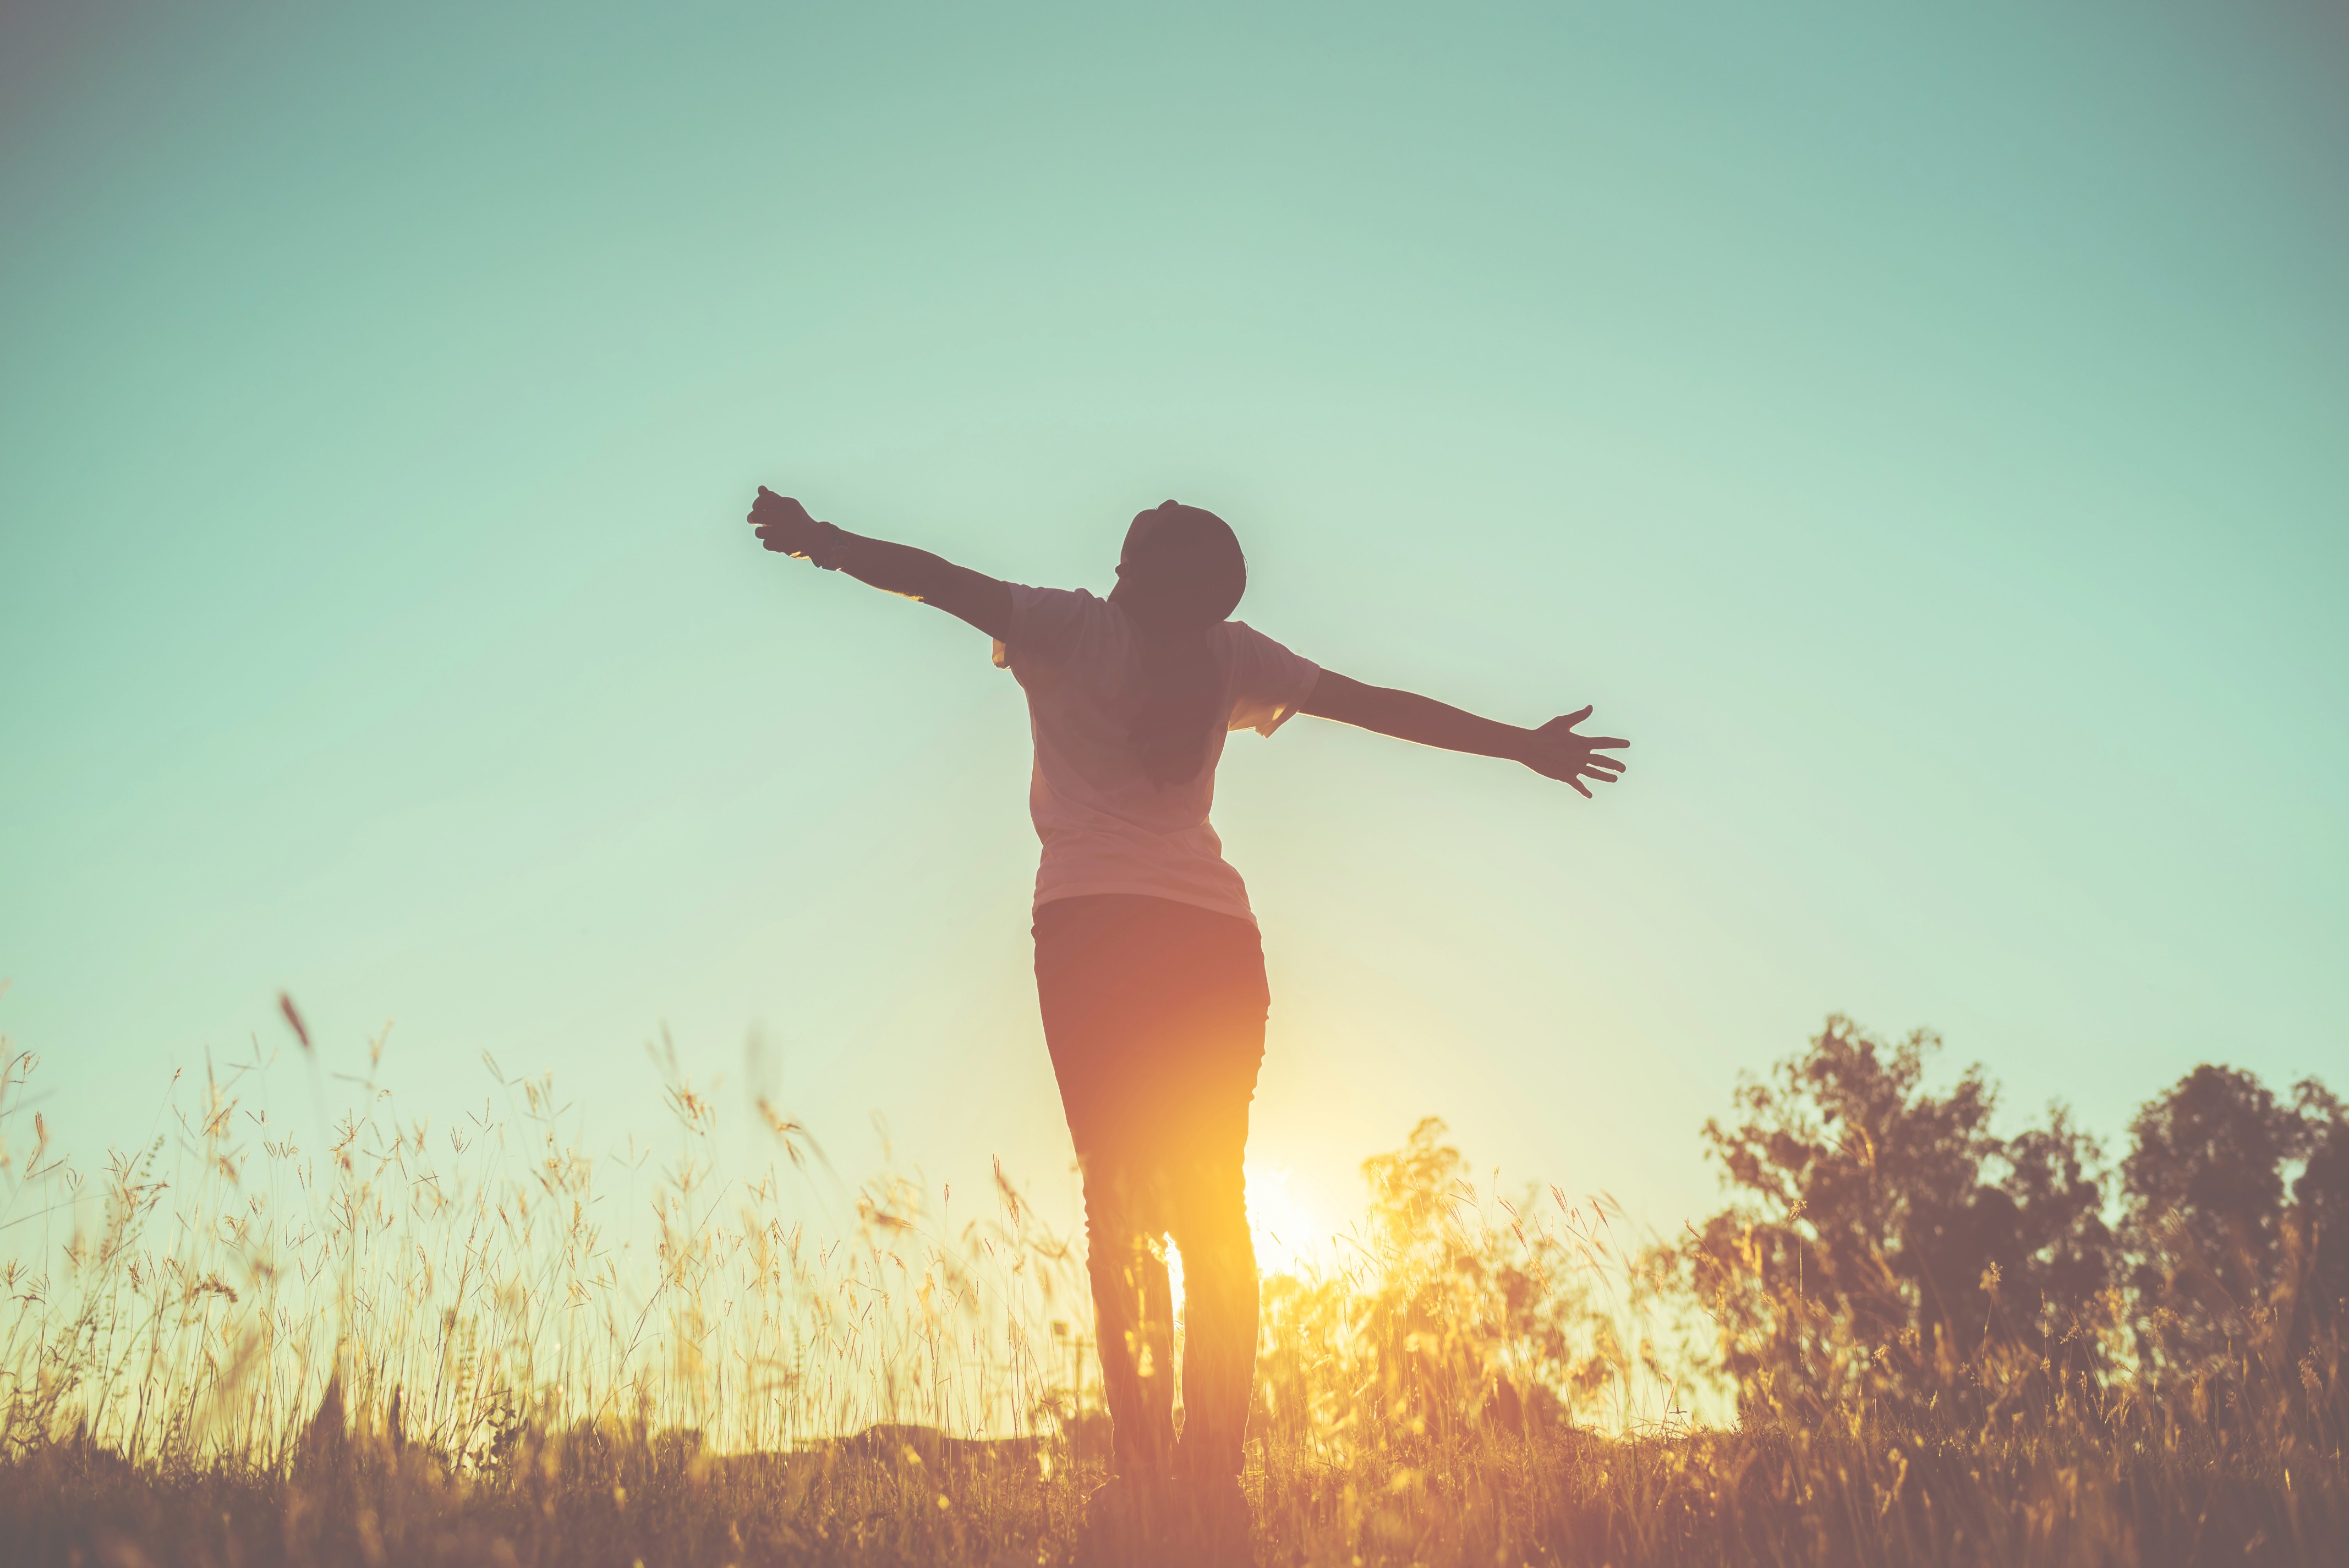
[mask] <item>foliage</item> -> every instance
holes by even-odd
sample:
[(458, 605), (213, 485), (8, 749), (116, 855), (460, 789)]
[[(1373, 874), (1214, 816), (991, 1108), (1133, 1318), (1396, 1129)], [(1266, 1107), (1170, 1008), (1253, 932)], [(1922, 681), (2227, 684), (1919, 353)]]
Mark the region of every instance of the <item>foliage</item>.
[(2297, 1085), (2292, 1101), (2284, 1104), (2247, 1072), (2205, 1064), (2143, 1109), (2132, 1125), (2133, 1148), (2121, 1165), (2137, 1352), (2151, 1376), (2183, 1384), (2225, 1370), (2233, 1348), (2248, 1338), (2280, 1331), (2294, 1361), (2308, 1351), (2313, 1338), (2349, 1329), (2343, 1308), (2349, 1293), (2349, 1117), (2334, 1097), (2313, 1078)]
[(1511, 1199), (1480, 1190), (1440, 1119), (1426, 1118), (1402, 1148), (1363, 1162), (1370, 1197), (1362, 1223), (1347, 1238), (1343, 1264), (1326, 1274), (1268, 1279), (1263, 1295), (1265, 1331), (1259, 1363), (1258, 1429), (1310, 1449), (1415, 1453), (1491, 1425), (1512, 1431), (1561, 1430), (1577, 1424), (1619, 1431), (1680, 1421), (1674, 1380), (1660, 1362), (1643, 1277), (1614, 1247), (1608, 1208), (1597, 1200), (1577, 1204), (1556, 1188)]
[[(2337, 1282), (2345, 1142), (2339, 1105), (2311, 1084), (2282, 1108), (2230, 1081), (2158, 1102), (2121, 1180), (2128, 1205), (2107, 1231), (2096, 1152), (2061, 1116), (2002, 1138), (1979, 1071), (1938, 1092), (1923, 1080), (1930, 1036), (1889, 1047), (1835, 1019), (1807, 1052), (1739, 1094), (1737, 1125), (1707, 1130), (1733, 1182), (1733, 1208), (1677, 1246), (1627, 1254), (1609, 1203), (1481, 1184), (1434, 1119), (1365, 1165), (1367, 1209), (1328, 1272), (1267, 1280), (1257, 1412), (1247, 1479), (1267, 1564), (2335, 1563), (2349, 1532)], [(226, 1079), (206, 1082), (180, 1134), (86, 1181), (22, 1133), (25, 1058), (0, 1052), (0, 1222), (78, 1222), (0, 1269), (0, 1532), (10, 1563), (140, 1564), (1065, 1564), (1102, 1460), (1074, 1260), (1000, 1179), (990, 1213), (954, 1228), (921, 1190), (887, 1176), (846, 1195), (837, 1235), (790, 1222), (774, 1180), (728, 1189), (709, 1174), (709, 1103), (665, 1066), (681, 1139), (669, 1163), (629, 1162), (640, 1225), (608, 1206), (606, 1171), (564, 1137), (549, 1085), (512, 1085), (512, 1113), (436, 1131), (403, 1122), (373, 1093), (314, 1158)], [(2197, 1311), (2179, 1237), (2269, 1236), (2227, 1332), (2187, 1356), (2144, 1326), (2157, 1310)], [(793, 1180), (824, 1180), (803, 1128), (768, 1112)], [(1735, 1387), (1741, 1428), (1708, 1429), (1692, 1414), (1716, 1378)], [(2277, 1194), (2241, 1171), (2277, 1150)]]
[(2313, 1497), (2339, 1507), (2349, 1407), (2344, 1367), (2344, 1215), (2349, 1209), (2349, 1140), (2340, 1103), (2312, 1080), (2283, 1105), (2246, 1072), (2204, 1065), (2144, 1108), (2120, 1169), (2121, 1223), (2107, 1225), (2109, 1173), (2060, 1107), (2013, 1137), (1992, 1130), (1996, 1094), (1977, 1067), (1938, 1092), (1925, 1082), (1931, 1034), (1889, 1044), (1837, 1016), (1798, 1054), (1738, 1089), (1736, 1124), (1706, 1126), (1732, 1202), (1657, 1259), (1713, 1317), (1745, 1430), (1776, 1434), (1790, 1451), (1837, 1450), (1843, 1432), (1900, 1460), (1881, 1509), (1889, 1522), (1912, 1475), (1998, 1457), (2015, 1470), (2008, 1484), (2065, 1512), (2146, 1522), (2139, 1486), (2200, 1496), (2194, 1538), (2234, 1539), (2246, 1553), (2282, 1542), (2294, 1553), (2345, 1537), (2312, 1532), (2291, 1492), (2309, 1476), (2323, 1478)]
[(1797, 1391), (1832, 1400), (1854, 1393), (1862, 1380), (1876, 1398), (1930, 1398), (1941, 1391), (1948, 1362), (1994, 1348), (2027, 1353), (2060, 1377), (2100, 1377), (2106, 1367), (2115, 1313), (2116, 1239), (2106, 1222), (2097, 1148), (2054, 1107), (2044, 1123), (2004, 1139), (1991, 1130), (1996, 1093), (1976, 1067), (1938, 1094), (1924, 1080), (1937, 1037), (1923, 1030), (1889, 1044), (1835, 1016), (1804, 1053), (1778, 1064), (1766, 1079), (1740, 1084), (1736, 1124), (1708, 1121), (1704, 1134), (1732, 1188), (1733, 1201), (1669, 1257), (1722, 1326), (1724, 1365), (1751, 1401), (1766, 1385), (1781, 1398)]

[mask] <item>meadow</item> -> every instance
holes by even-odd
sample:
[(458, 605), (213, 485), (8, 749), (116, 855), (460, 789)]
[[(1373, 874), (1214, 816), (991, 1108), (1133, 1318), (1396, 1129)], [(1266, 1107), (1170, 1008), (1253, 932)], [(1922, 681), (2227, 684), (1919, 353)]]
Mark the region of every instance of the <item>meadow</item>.
[[(2242, 1074), (2206, 1068), (2149, 1100), (2117, 1165), (2061, 1116), (2004, 1134), (1979, 1072), (1934, 1088), (1930, 1036), (1889, 1042), (1834, 1018), (1805, 1049), (1736, 1090), (1730, 1117), (1703, 1130), (1728, 1193), (1722, 1212), (1672, 1238), (1633, 1238), (1605, 1202), (1481, 1181), (1434, 1119), (1366, 1163), (1363, 1213), (1321, 1267), (1268, 1276), (1247, 1485), (1264, 1564), (2349, 1563), (2349, 1404), (2341, 1357), (2349, 1269), (2349, 1118), (2317, 1083), (2280, 1098)], [(664, 1154), (595, 1158), (565, 1136), (550, 1079), (508, 1081), (505, 1112), (430, 1128), (367, 1083), (320, 1144), (273, 1121), (253, 1093), (259, 1062), (184, 1084), (171, 1132), (86, 1171), (56, 1157), (30, 1054), (6, 1049), (0, 1100), (0, 1556), (36, 1564), (1057, 1564), (1073, 1562), (1081, 1505), (1105, 1461), (1081, 1259), (1001, 1174), (981, 1205), (886, 1174), (843, 1187), (804, 1128), (765, 1103), (773, 1169), (750, 1182), (715, 1175), (712, 1100), (657, 1056), (678, 1136)], [(793, 1193), (830, 1182), (842, 1222), (816, 1228)]]

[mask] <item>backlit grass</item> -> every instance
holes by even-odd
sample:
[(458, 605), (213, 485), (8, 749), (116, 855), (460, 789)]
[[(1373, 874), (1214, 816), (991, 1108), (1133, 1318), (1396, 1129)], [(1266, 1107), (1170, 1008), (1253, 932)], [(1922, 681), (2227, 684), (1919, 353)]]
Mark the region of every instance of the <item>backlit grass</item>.
[[(12, 1052), (0, 1090), (8, 1225), (0, 1272), (0, 1554), (12, 1563), (1058, 1563), (1071, 1561), (1081, 1505), (1104, 1459), (1080, 1258), (1001, 1176), (979, 1217), (886, 1174), (853, 1191), (821, 1234), (794, 1194), (830, 1180), (804, 1130), (769, 1106), (775, 1169), (750, 1183), (712, 1175), (710, 1100), (666, 1071), (678, 1141), (659, 1158), (600, 1161), (564, 1137), (547, 1080), (512, 1084), (510, 1112), (429, 1128), (364, 1088), (321, 1148), (268, 1119), (234, 1071), (188, 1085), (171, 1133), (85, 1173), (55, 1159), (51, 1130), (24, 1108), (32, 1059)], [(1680, 1250), (1627, 1245), (1607, 1207), (1547, 1189), (1512, 1194), (1478, 1184), (1433, 1121), (1367, 1165), (1367, 1206), (1325, 1273), (1268, 1278), (1249, 1468), (1260, 1562), (1343, 1564), (1576, 1563), (2327, 1563), (2349, 1561), (2339, 1336), (2255, 1312), (2196, 1381), (2160, 1380), (2114, 1335), (2092, 1377), (2015, 1341), (1915, 1344), (1893, 1380), (1865, 1322), (1752, 1260), (1735, 1318), (1708, 1315), (1723, 1283)], [(1804, 1356), (1775, 1362), (1733, 1342), (1759, 1303)]]

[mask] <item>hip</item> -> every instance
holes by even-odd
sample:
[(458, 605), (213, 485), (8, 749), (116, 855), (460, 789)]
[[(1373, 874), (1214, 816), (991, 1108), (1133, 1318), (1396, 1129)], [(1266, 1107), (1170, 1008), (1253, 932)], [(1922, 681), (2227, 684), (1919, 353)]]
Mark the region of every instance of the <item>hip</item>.
[(1057, 1015), (1110, 1013), (1126, 1017), (1130, 1031), (1145, 1032), (1159, 1025), (1193, 1029), (1208, 1021), (1254, 1024), (1259, 1031), (1270, 1002), (1259, 933), (1252, 921), (1187, 902), (1141, 893), (1108, 892), (1055, 898), (1037, 905), (1034, 921), (1036, 974), (1049, 1035)]

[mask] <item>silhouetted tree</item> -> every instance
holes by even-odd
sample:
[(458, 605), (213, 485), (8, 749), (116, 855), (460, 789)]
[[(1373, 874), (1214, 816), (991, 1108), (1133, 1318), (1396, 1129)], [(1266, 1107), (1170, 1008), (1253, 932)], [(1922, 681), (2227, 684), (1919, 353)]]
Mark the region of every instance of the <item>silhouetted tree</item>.
[(2306, 1272), (2299, 1295), (2313, 1326), (2336, 1331), (2349, 1326), (2349, 1109), (2320, 1083), (2311, 1078), (2295, 1087), (2295, 1107), (2302, 1117), (2306, 1164), (2294, 1185), (2288, 1236)]
[(1890, 1044), (1835, 1016), (1802, 1052), (1737, 1088), (1735, 1120), (1705, 1125), (1732, 1201), (1664, 1258), (1718, 1324), (1742, 1403), (1756, 1415), (1859, 1395), (1925, 1407), (1948, 1398), (1982, 1410), (2035, 1387), (2044, 1393), (2099, 1384), (2133, 1336), (2137, 1374), (2151, 1382), (2190, 1381), (2232, 1401), (2261, 1378), (2279, 1390), (2330, 1388), (2349, 1319), (2349, 1109), (2313, 1078), (2298, 1084), (2287, 1103), (2242, 1069), (2201, 1065), (2138, 1111), (2119, 1171), (2120, 1227), (2108, 1228), (2098, 1150), (2061, 1109), (2010, 1137), (1992, 1129), (1997, 1093), (1975, 1066), (1943, 1090), (1927, 1087), (1925, 1068), (1939, 1039), (1924, 1030)]
[(1945, 1367), (1990, 1345), (2022, 1350), (2058, 1375), (2097, 1370), (2116, 1248), (2104, 1219), (2097, 1149), (2057, 1107), (2045, 1123), (2006, 1140), (1990, 1128), (1997, 1097), (1977, 1066), (1940, 1094), (1925, 1086), (1926, 1061), (1940, 1041), (1924, 1030), (1889, 1045), (1838, 1015), (1798, 1055), (1738, 1088), (1736, 1123), (1708, 1122), (1705, 1133), (1732, 1191), (1732, 1203), (1676, 1251), (1687, 1281), (1723, 1328), (1730, 1370), (1748, 1398), (1764, 1388), (1833, 1396), (1865, 1383), (1876, 1392), (1929, 1398), (1946, 1384)]
[(2137, 1113), (2122, 1175), (2139, 1358), (2158, 1377), (2197, 1377), (2229, 1372), (2255, 1344), (2286, 1361), (2304, 1353), (2312, 1331), (2333, 1325), (2349, 1287), (2349, 1134), (2340, 1102), (2313, 1078), (2302, 1082), (2287, 1104), (2242, 1069), (2206, 1064), (2195, 1068)]
[(2282, 1239), (2285, 1188), (2283, 1167), (2298, 1137), (2300, 1119), (2251, 1075), (2238, 1069), (2204, 1064), (2141, 1109), (2131, 1126), (2132, 1147), (2120, 1170), (2127, 1203), (2125, 1233), (2133, 1258), (2130, 1282), (2144, 1312), (2139, 1323), (2140, 1354), (2190, 1365), (2215, 1354), (2259, 1305), (2272, 1279)]

